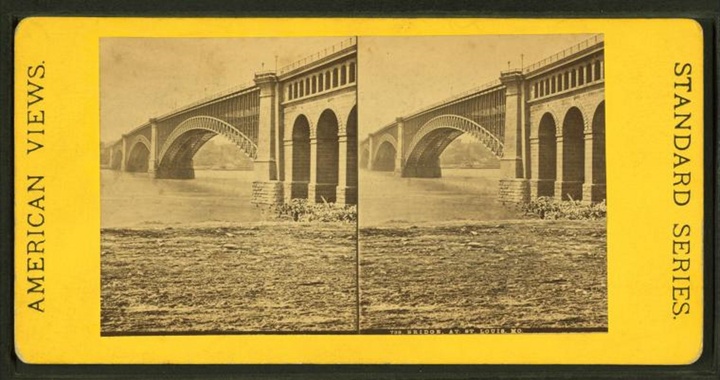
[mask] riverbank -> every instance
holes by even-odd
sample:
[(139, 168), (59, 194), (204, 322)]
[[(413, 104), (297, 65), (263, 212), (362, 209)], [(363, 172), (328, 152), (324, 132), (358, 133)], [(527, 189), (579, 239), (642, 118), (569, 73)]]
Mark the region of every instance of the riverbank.
[(360, 329), (368, 331), (420, 328), (492, 328), (503, 327), (560, 331), (576, 329), (602, 330), (607, 328), (607, 266), (605, 221), (516, 220), (483, 222), (461, 221), (426, 223), (391, 223), (359, 229), (359, 285), (356, 279), (356, 230), (354, 224), (273, 222), (253, 223), (204, 223), (175, 227), (112, 228), (102, 230), (102, 334), (107, 335), (278, 332), (351, 332), (356, 328), (358, 315), (356, 286), (360, 288)]
[(356, 326), (356, 227), (347, 223), (316, 223), (267, 222), (248, 224), (226, 223), (206, 223), (176, 227), (114, 228), (101, 230), (101, 263), (102, 298), (101, 330), (104, 335), (128, 335), (154, 333), (271, 332), (308, 332), (353, 330)]
[(605, 220), (583, 221), (517, 220), (516, 221), (423, 223), (392, 223), (360, 229), (361, 307), (361, 327), (368, 330), (388, 330), (414, 328), (495, 328), (502, 327), (558, 330), (581, 329), (602, 330), (607, 328), (607, 265)]

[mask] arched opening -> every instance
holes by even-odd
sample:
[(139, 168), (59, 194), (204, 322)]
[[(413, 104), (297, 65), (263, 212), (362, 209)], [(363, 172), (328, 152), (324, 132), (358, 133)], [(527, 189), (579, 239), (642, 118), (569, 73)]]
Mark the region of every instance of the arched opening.
[(588, 63), (585, 68), (586, 78), (585, 82), (588, 83), (592, 82), (592, 64), (590, 63)]
[[(256, 152), (256, 146), (250, 139), (241, 132), (225, 122), (215, 118), (203, 116), (197, 116), (188, 119), (179, 124), (168, 137), (160, 150), (157, 158), (158, 162), (156, 173), (156, 178), (187, 179), (195, 178), (194, 157), (209, 140), (218, 135), (222, 136), (226, 140), (224, 145), (228, 150), (224, 153), (217, 152), (217, 157), (205, 157), (201, 163), (202, 169), (213, 168), (221, 166), (225, 169), (235, 168), (241, 170), (251, 167), (251, 162)], [(224, 158), (231, 158), (233, 162), (225, 162)], [(243, 158), (235, 160), (238, 156)]]
[(301, 115), (295, 120), (292, 131), (292, 191), (291, 198), (307, 198), (307, 184), (310, 179), (310, 128), (308, 120), (305, 116)]
[(538, 180), (538, 196), (553, 196), (556, 177), (557, 159), (556, 124), (553, 117), (550, 113), (546, 113), (541, 119), (538, 131), (538, 171), (537, 176)]
[(345, 85), (347, 81), (346, 69), (346, 65), (342, 65), (340, 71), (340, 85)]
[(403, 173), (404, 177), (434, 178), (438, 178), (442, 176), (442, 172), (440, 164), (440, 156), (450, 143), (465, 132), (464, 131), (449, 127), (443, 127), (429, 131), (415, 146), (408, 156)]
[(336, 202), (336, 188), (338, 184), (339, 155), (338, 132), (338, 123), (337, 118), (334, 112), (330, 110), (324, 110), (317, 123), (317, 144), (316, 165), (317, 171), (315, 181), (315, 201), (320, 202), (324, 201), (331, 202)]
[(339, 80), (339, 73), (338, 68), (334, 68), (333, 70), (332, 81), (332, 86), (333, 88), (338, 86)]
[(377, 171), (394, 171), (395, 167), (396, 151), (395, 147), (388, 141), (384, 141), (378, 147), (373, 164), (373, 169)]
[(186, 132), (177, 137), (165, 154), (158, 166), (157, 174), (157, 178), (187, 179), (195, 179), (193, 156), (209, 140), (217, 134), (207, 130), (199, 129), (195, 129)]
[(349, 82), (351, 83), (355, 82), (356, 72), (356, 66), (354, 62), (351, 62), (349, 66)]
[[(346, 168), (347, 182), (346, 187), (356, 189), (358, 185), (358, 169), (357, 165), (358, 161), (358, 151), (357, 128), (357, 106), (354, 106), (349, 114), (346, 125), (347, 145)], [(356, 190), (351, 190), (355, 195), (349, 198), (346, 198), (346, 203), (356, 203)]]
[(212, 137), (204, 144), (199, 148), (192, 158), (193, 170), (217, 170), (248, 171), (253, 169), (253, 161), (247, 155), (228, 139), (224, 136), (219, 134)]
[(582, 200), (582, 185), (585, 177), (584, 168), (585, 147), (584, 142), (584, 122), (582, 114), (578, 108), (572, 107), (567, 113), (563, 121), (562, 132), (562, 185), (560, 192), (556, 192), (556, 196), (559, 196), (563, 200), (573, 199), (574, 200)]
[(599, 104), (594, 113), (592, 121), (592, 159), (592, 172), (591, 185), (587, 201), (595, 202), (600, 201), (606, 198), (606, 160), (605, 137), (605, 108), (604, 101)]
[(131, 147), (126, 165), (126, 171), (131, 172), (148, 172), (149, 167), (148, 163), (149, 157), (150, 152), (148, 148), (145, 144), (138, 142)]

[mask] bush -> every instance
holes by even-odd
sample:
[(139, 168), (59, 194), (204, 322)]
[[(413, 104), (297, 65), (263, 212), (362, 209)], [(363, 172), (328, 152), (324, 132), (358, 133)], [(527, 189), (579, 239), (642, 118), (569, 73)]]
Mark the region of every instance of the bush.
[(547, 219), (585, 220), (591, 220), (602, 219), (606, 217), (606, 202), (604, 199), (602, 202), (593, 204), (583, 204), (582, 202), (573, 200), (567, 201), (557, 201), (552, 198), (546, 197), (541, 197), (530, 202), (524, 203), (520, 206), (521, 210), (525, 215)]
[(273, 211), (277, 219), (291, 220), (301, 222), (341, 222), (352, 223), (357, 221), (357, 206), (345, 206), (332, 203), (311, 203), (304, 199), (293, 199), (290, 203), (286, 203), (273, 207)]

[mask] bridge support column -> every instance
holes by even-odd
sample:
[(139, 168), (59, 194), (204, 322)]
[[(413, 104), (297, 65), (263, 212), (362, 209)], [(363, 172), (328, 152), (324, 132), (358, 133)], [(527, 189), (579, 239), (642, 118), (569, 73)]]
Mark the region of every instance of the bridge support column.
[(604, 168), (604, 134), (586, 131), (585, 136), (585, 179), (582, 188), (582, 197), (583, 203), (592, 203), (599, 202), (607, 198), (606, 197), (605, 172), (600, 168)]
[(531, 171), (532, 180), (530, 180), (529, 193), (529, 197), (532, 201), (532, 199), (537, 199), (542, 192), (541, 188), (541, 180), (538, 178), (539, 174), (539, 137), (531, 137), (529, 142), (530, 142)]
[(277, 78), (275, 73), (266, 72), (256, 74), (254, 79), (260, 90), (259, 102), (257, 156), (254, 162), (255, 181), (253, 183), (253, 193), (252, 204), (278, 204), (283, 202), (283, 185), (277, 178), (278, 169), (275, 155), (276, 151), (275, 147), (277, 126), (278, 121), (276, 115), (278, 97), (276, 93), (276, 87)]
[(308, 202), (316, 202), (318, 198), (317, 179), (317, 174), (318, 170), (317, 163), (317, 155), (318, 141), (316, 135), (311, 135), (310, 140), (310, 180), (308, 184), (307, 190), (308, 194), (307, 196)]
[(500, 161), (501, 172), (503, 177), (500, 181), (500, 189), (499, 200), (504, 203), (528, 202), (530, 192), (528, 180), (523, 177), (523, 161), (521, 156), (523, 148), (524, 102), (525, 102), (524, 79), (521, 71), (513, 71), (501, 74), (500, 80), (506, 87), (505, 122), (505, 128), (503, 148), (503, 156)]
[(114, 157), (115, 151), (112, 146), (111, 146), (108, 152), (109, 159), (108, 168), (113, 169)]
[(128, 169), (126, 167), (127, 163), (127, 139), (125, 135), (123, 135), (122, 138), (121, 160), (121, 162), (120, 170), (124, 172)]
[(156, 161), (157, 149), (157, 123), (155, 119), (150, 119), (151, 126), (151, 130), (150, 149), (148, 163), (148, 171), (153, 177), (156, 173), (157, 165)]
[(397, 146), (395, 164), (395, 173), (400, 176), (403, 174), (405, 165), (404, 132), (404, 121), (401, 117), (396, 119), (397, 125)]
[(184, 166), (179, 166), (172, 169), (172, 177), (168, 177), (166, 178), (179, 179), (195, 179), (194, 170), (194, 164), (192, 159), (186, 161)]
[(367, 168), (369, 170), (374, 170), (373, 165), (374, 156), (374, 152), (373, 147), (374, 149), (373, 139), (373, 135), (369, 133), (368, 140), (368, 149), (369, 153), (368, 157)]
[(349, 139), (347, 135), (342, 135), (338, 137), (339, 158), (338, 177), (338, 185), (336, 191), (336, 204), (357, 204), (357, 187), (349, 181), (348, 167), (354, 167), (354, 165), (348, 165), (349, 161), (356, 161), (357, 157), (348, 157), (348, 147)]

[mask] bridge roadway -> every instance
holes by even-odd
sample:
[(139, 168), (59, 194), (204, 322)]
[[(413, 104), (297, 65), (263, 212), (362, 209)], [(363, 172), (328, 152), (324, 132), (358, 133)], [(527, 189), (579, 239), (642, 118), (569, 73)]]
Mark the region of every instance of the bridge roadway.
[(357, 51), (355, 38), (351, 38), (279, 70), (256, 73), (252, 83), (236, 87), (155, 118), (125, 134), (105, 152), (111, 169), (133, 172), (147, 172), (157, 178), (187, 179), (194, 178), (193, 157), (206, 142), (217, 135), (222, 135), (238, 146), (254, 163), (253, 202), (257, 204), (276, 204), (296, 198), (305, 198), (315, 202), (334, 202), (354, 205), (357, 201)]
[(440, 155), (453, 140), (464, 133), (476, 138), (500, 160), (502, 175), (499, 185), (499, 199), (503, 202), (524, 202), (544, 196), (565, 200), (581, 200), (586, 203), (603, 201), (606, 197), (604, 67), (604, 41), (600, 34), (530, 66), (502, 72), (498, 80), (450, 98), (398, 119), (366, 137), (360, 145), (360, 165), (371, 170), (394, 171), (402, 177), (441, 177)]

